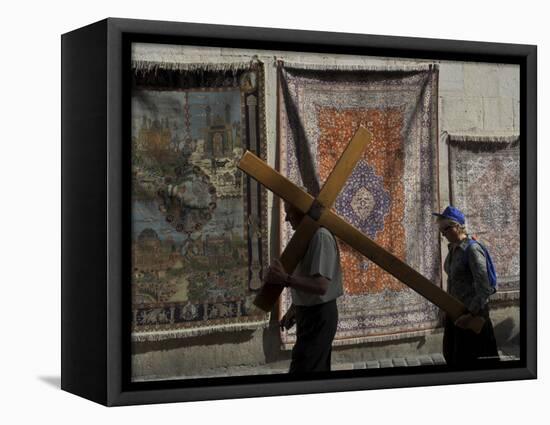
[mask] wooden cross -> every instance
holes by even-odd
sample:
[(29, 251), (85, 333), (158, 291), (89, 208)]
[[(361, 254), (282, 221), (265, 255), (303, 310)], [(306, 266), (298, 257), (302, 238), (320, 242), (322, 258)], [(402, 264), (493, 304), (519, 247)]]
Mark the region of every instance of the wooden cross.
[[(411, 267), (367, 237), (332, 211), (331, 207), (372, 137), (371, 133), (361, 126), (348, 145), (316, 198), (304, 191), (252, 153), (246, 150), (238, 165), (239, 168), (265, 186), (275, 194), (304, 214), (300, 223), (283, 252), (280, 260), (287, 273), (292, 273), (305, 254), (310, 240), (320, 226), (329, 229), (333, 234), (399, 280), (446, 312), (449, 318), (454, 321), (468, 311), (464, 304), (441, 289)], [(267, 312), (271, 310), (282, 292), (283, 286), (265, 284), (254, 301), (255, 305)], [(478, 334), (484, 323), (483, 317), (474, 317), (467, 326)]]

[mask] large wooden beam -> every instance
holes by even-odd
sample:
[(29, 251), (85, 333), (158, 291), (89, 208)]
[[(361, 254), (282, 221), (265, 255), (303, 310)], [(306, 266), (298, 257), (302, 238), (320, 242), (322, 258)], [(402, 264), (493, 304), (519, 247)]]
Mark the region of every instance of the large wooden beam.
[[(332, 211), (327, 211), (320, 219), (318, 223), (329, 230), (336, 236), (402, 282), (440, 308), (445, 311), (451, 320), (455, 320), (467, 311), (466, 307), (458, 300), (440, 288), (414, 269), (394, 255), (381, 247), (353, 226), (348, 223)], [(484, 322), (483, 318), (477, 316), (472, 324), (474, 329), (479, 332)]]
[(285, 177), (276, 171), (255, 155), (251, 151), (246, 151), (239, 162), (237, 167), (258, 181), (275, 194), (292, 205), (305, 215), (313, 203), (314, 198)]
[[(329, 209), (338, 193), (337, 184), (329, 185), (326, 192), (321, 191), (317, 200), (280, 174), (250, 152), (246, 152), (239, 164), (239, 168), (263, 184), (281, 198), (292, 205), (304, 214), (302, 221), (281, 257), (281, 261), (287, 272), (291, 273), (305, 253), (310, 239), (319, 226), (325, 227), (344, 242), (364, 255), (376, 264), (389, 273), (446, 312), (452, 321), (469, 311), (461, 302), (444, 291), (397, 257), (384, 249)], [(282, 291), (282, 287), (274, 285), (264, 285), (263, 289), (256, 298), (255, 304), (266, 311), (270, 311)], [(485, 321), (482, 317), (476, 317), (469, 323), (469, 328), (479, 333)], [(322, 194), (329, 207), (325, 207), (318, 201)], [(310, 213), (313, 205), (317, 206), (315, 214)], [(341, 183), (339, 177), (336, 182)], [(354, 163), (348, 173), (353, 169)]]
[(328, 209), (331, 208), (357, 163), (361, 158), (366, 148), (372, 139), (372, 133), (365, 128), (360, 126), (337, 162), (323, 186), (319, 194), (316, 199), (319, 204)]
[[(293, 236), (285, 248), (280, 258), (281, 264), (287, 273), (292, 273), (295, 269), (307, 250), (309, 242), (319, 227), (319, 222), (312, 219), (306, 215), (301, 221)], [(282, 293), (283, 287), (279, 285), (264, 285), (254, 300), (254, 304), (266, 312), (270, 311), (276, 303)]]
[[(324, 210), (331, 207), (355, 166), (361, 157), (372, 137), (370, 132), (361, 126), (346, 147), (324, 184), (317, 198), (313, 199), (308, 193), (298, 188), (294, 184), (271, 168), (266, 169), (263, 161), (253, 155), (244, 155), (238, 166), (262, 183), (269, 189), (302, 212), (304, 216), (289, 242), (284, 249), (280, 259), (283, 267), (288, 273), (292, 273), (307, 250), (309, 242), (316, 231), (319, 227), (318, 220)], [(265, 311), (270, 311), (279, 298), (283, 287), (273, 287), (273, 285), (264, 285), (254, 300), (254, 304)]]

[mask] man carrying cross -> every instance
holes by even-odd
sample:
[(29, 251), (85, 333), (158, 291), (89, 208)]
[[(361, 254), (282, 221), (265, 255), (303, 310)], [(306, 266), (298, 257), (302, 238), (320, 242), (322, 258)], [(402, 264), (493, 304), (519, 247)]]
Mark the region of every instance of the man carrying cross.
[[(481, 332), (486, 320), (480, 316), (468, 316), (468, 309), (462, 302), (447, 293), (400, 259), (374, 242), (336, 214), (331, 208), (338, 194), (363, 152), (372, 135), (367, 129), (360, 127), (344, 151), (319, 193), (315, 198), (291, 182), (252, 153), (246, 152), (240, 160), (238, 167), (250, 176), (263, 184), (299, 212), (301, 219), (297, 220), (298, 224), (293, 235), (281, 255), (279, 264), (275, 263), (270, 270), (271, 274), (278, 273), (278, 278), (266, 277), (270, 281), (275, 280), (278, 284), (265, 284), (255, 299), (254, 304), (266, 312), (271, 311), (279, 297), (289, 273), (294, 271), (309, 248), (310, 242), (320, 228), (324, 228), (399, 280), (443, 310), (451, 320), (455, 321), (462, 316), (469, 318), (461, 325), (477, 333)], [(291, 280), (298, 284), (293, 275)]]
[[(292, 351), (292, 358), (289, 373), (303, 373), (325, 371), (331, 371), (331, 349), (337, 326), (338, 314), (336, 299), (343, 294), (342, 277), (339, 252), (336, 240), (330, 231), (323, 227), (319, 227), (310, 241), (306, 252), (292, 275), (288, 274), (279, 260), (274, 260), (266, 275), (266, 284), (286, 286), (291, 289), (292, 305), (283, 317), (280, 324), (282, 329), (290, 329), (296, 322), (297, 330), (297, 339)], [(286, 219), (295, 231), (303, 217), (302, 213), (291, 205), (285, 202)]]

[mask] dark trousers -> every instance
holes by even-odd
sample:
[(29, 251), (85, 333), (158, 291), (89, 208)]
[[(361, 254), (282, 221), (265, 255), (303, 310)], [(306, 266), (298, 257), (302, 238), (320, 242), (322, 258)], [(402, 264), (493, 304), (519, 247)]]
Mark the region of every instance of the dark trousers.
[(295, 306), (296, 312), (297, 340), (292, 351), (292, 358), (289, 373), (304, 373), (326, 371), (331, 371), (331, 358), (332, 344), (336, 331), (338, 319), (338, 312), (335, 300), (329, 302), (312, 306)]
[(489, 317), (489, 313), (488, 306), (478, 313), (485, 318), (485, 323), (480, 333), (476, 334), (472, 330), (457, 328), (451, 320), (446, 320), (443, 341), (443, 352), (447, 365), (461, 368), (493, 363), (499, 361), (497, 346), (492, 323)]

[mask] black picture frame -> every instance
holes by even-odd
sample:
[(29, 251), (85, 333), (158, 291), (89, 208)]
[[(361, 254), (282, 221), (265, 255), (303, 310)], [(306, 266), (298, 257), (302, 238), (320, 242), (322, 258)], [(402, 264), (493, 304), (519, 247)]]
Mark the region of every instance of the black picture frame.
[[(537, 377), (536, 276), (537, 246), (536, 220), (537, 84), (537, 48), (532, 45), (508, 44), (244, 27), (110, 18), (62, 35), (62, 389), (108, 406), (341, 391), (527, 379)], [(520, 360), (507, 362), (497, 369), (452, 370), (445, 366), (435, 366), (384, 370), (338, 371), (302, 378), (285, 375), (253, 376), (149, 382), (130, 382), (130, 236), (130, 165), (129, 126), (129, 82), (130, 46), (131, 42), (147, 42), (271, 50), (318, 52), (408, 58), (516, 64), (520, 66), (521, 208), (521, 286), (520, 319), (521, 351)]]

